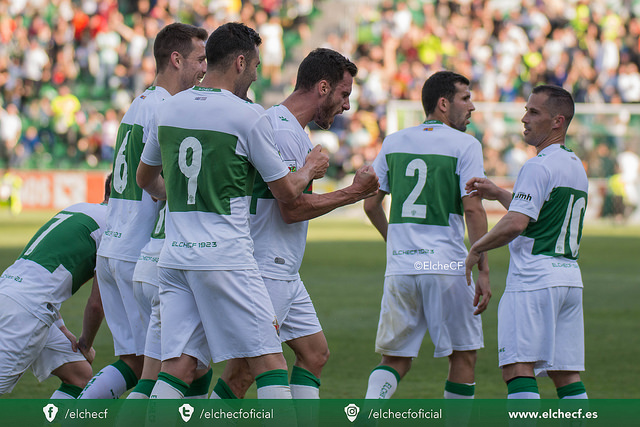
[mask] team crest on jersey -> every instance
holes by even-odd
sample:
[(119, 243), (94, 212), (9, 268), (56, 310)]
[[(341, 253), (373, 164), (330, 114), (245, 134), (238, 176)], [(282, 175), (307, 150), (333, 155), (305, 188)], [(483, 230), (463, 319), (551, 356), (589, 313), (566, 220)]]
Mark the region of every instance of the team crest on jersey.
[(279, 323), (276, 316), (275, 315), (272, 323), (275, 329), (278, 336), (280, 335)]
[(146, 95), (142, 95), (138, 98), (143, 99), (147, 98), (146, 97)]
[(284, 162), (287, 166), (290, 172), (292, 172), (292, 173), (297, 171), (297, 164), (295, 160), (284, 160)]

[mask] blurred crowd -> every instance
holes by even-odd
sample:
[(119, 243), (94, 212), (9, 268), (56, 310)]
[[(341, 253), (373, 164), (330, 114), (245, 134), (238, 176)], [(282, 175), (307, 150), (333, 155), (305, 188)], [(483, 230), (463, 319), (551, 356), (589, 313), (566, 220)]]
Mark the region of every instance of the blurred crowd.
[(257, 0), (251, 1), (225, 0), (0, 0), (0, 143), (0, 167), (29, 168), (108, 168), (113, 158), (115, 138), (120, 120), (134, 97), (153, 83), (155, 75), (153, 44), (155, 36), (161, 27), (176, 21), (191, 23), (211, 31), (224, 22), (241, 21), (258, 30), (262, 36), (262, 75), (252, 96), (259, 97), (259, 90), (279, 82), (287, 38), (294, 40), (309, 35), (308, 17), (313, 9), (313, 0)]
[[(312, 129), (312, 139), (326, 146), (332, 154), (331, 177), (340, 178), (374, 159), (387, 132), (387, 102), (397, 99), (420, 100), (422, 84), (432, 72), (448, 68), (471, 78), (474, 102), (523, 102), (534, 85), (544, 82), (561, 85), (571, 92), (578, 103), (617, 104), (640, 103), (640, 1), (636, 0), (381, 0), (314, 0), (335, 4), (344, 12), (318, 18), (324, 21), (335, 21), (337, 29), (318, 42), (351, 57), (359, 67), (350, 111), (338, 117), (330, 132)], [(155, 34), (163, 26), (174, 21), (192, 23), (211, 31), (223, 22), (239, 20), (257, 29), (263, 38), (261, 74), (250, 95), (259, 103), (264, 92), (278, 87), (284, 96), (290, 88), (282, 73), (292, 44), (313, 36), (308, 21), (315, 7), (312, 0), (0, 0), (0, 167), (35, 168), (105, 168), (112, 162), (117, 125), (135, 95), (153, 83), (155, 70), (152, 49)], [(625, 204), (637, 203), (639, 115), (623, 114), (603, 118), (578, 116), (571, 129), (570, 145), (584, 160), (589, 176), (611, 180), (610, 193), (623, 198)], [(532, 152), (520, 142), (519, 114), (475, 112), (469, 129), (483, 144), (488, 176), (514, 176)]]

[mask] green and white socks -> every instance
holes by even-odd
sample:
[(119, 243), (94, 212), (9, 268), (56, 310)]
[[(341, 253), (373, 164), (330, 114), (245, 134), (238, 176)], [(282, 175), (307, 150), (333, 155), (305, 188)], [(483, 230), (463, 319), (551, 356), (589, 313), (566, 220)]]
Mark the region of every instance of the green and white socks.
[(57, 390), (51, 395), (50, 399), (75, 399), (79, 396), (83, 389), (81, 387), (69, 384), (63, 382)]
[(572, 383), (562, 387), (557, 388), (557, 394), (560, 399), (588, 399), (586, 389), (582, 381), (577, 381), (579, 382)]
[(447, 380), (445, 384), (444, 397), (446, 399), (474, 399), (475, 389), (475, 383), (471, 384), (459, 383), (455, 383)]
[(388, 399), (393, 395), (396, 390), (401, 378), (398, 372), (394, 369), (388, 366), (380, 365), (373, 369), (370, 375), (365, 399)]
[(294, 365), (292, 369), (290, 384), (291, 394), (294, 399), (319, 399), (319, 388), (322, 382), (315, 375), (308, 370)]
[(83, 399), (118, 399), (127, 390), (133, 388), (138, 381), (137, 377), (131, 368), (121, 360), (119, 360), (114, 363), (105, 367), (96, 374), (87, 384), (78, 398)]
[(267, 371), (257, 376), (256, 375), (257, 395), (257, 399), (292, 399), (291, 391), (288, 380), (288, 374), (287, 370), (281, 369)]

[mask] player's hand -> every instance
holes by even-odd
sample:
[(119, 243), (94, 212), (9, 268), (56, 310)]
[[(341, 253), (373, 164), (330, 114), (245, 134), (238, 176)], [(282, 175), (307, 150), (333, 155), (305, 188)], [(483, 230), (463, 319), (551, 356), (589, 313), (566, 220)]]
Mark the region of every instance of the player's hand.
[(474, 315), (477, 315), (485, 311), (488, 306), (492, 294), (491, 293), (489, 275), (485, 273), (480, 272), (478, 279), (475, 284), (475, 293), (473, 305), (477, 309), (474, 311)]
[(95, 357), (95, 352), (94, 348), (90, 345), (87, 344), (85, 339), (83, 338), (85, 337), (80, 337), (80, 338), (77, 343), (77, 350), (79, 350), (91, 365)]
[(484, 199), (491, 200), (496, 200), (500, 194), (501, 188), (497, 186), (491, 181), (487, 178), (474, 177), (467, 182), (465, 186), (465, 190), (469, 195), (471, 197), (480, 197)]
[(305, 162), (305, 166), (308, 165), (311, 167), (314, 172), (313, 179), (318, 179), (323, 178), (329, 166), (329, 156), (325, 153), (322, 152), (322, 146), (318, 143), (306, 157)]
[(76, 338), (73, 333), (70, 332), (66, 327), (67, 326), (61, 325), (63, 326), (59, 326), (60, 331), (65, 335), (70, 342), (72, 347), (72, 351), (76, 352), (78, 351), (77, 342)]
[(379, 181), (372, 166), (364, 166), (357, 170), (352, 184), (358, 193), (358, 198), (362, 199), (374, 196), (378, 192), (379, 186)]

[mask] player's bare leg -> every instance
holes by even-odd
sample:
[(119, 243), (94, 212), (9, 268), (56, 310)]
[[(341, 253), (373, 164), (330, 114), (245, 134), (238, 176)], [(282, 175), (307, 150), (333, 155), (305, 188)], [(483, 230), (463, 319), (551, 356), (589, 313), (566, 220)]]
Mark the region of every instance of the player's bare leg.
[(455, 399), (470, 399), (474, 398), (475, 392), (475, 366), (477, 357), (477, 353), (474, 349), (470, 351), (453, 351), (449, 358), (449, 371), (445, 388), (444, 397)]
[(507, 384), (508, 390), (508, 399), (539, 399), (540, 397), (534, 372), (534, 362), (518, 363), (510, 364), (502, 367), (502, 375), (504, 380)]
[(51, 373), (56, 376), (62, 381), (62, 385), (52, 394), (51, 399), (74, 399), (78, 397), (82, 390), (93, 376), (93, 372), (90, 364), (86, 361), (79, 361), (66, 363), (55, 369)]
[(197, 365), (197, 359), (183, 353), (180, 357), (169, 359), (162, 362), (161, 369), (157, 380), (150, 397), (152, 399), (179, 399), (183, 398), (189, 386), (195, 378)]
[(588, 399), (587, 393), (584, 385), (581, 380), (579, 372), (575, 371), (548, 371), (547, 373), (554, 383), (557, 390), (558, 396), (561, 399)]
[(330, 353), (324, 332), (320, 332), (310, 335), (290, 340), (285, 343), (294, 351), (296, 357), (291, 376), (290, 385), (293, 398), (311, 399), (315, 399), (319, 398), (320, 377), (323, 367), (327, 363)]

